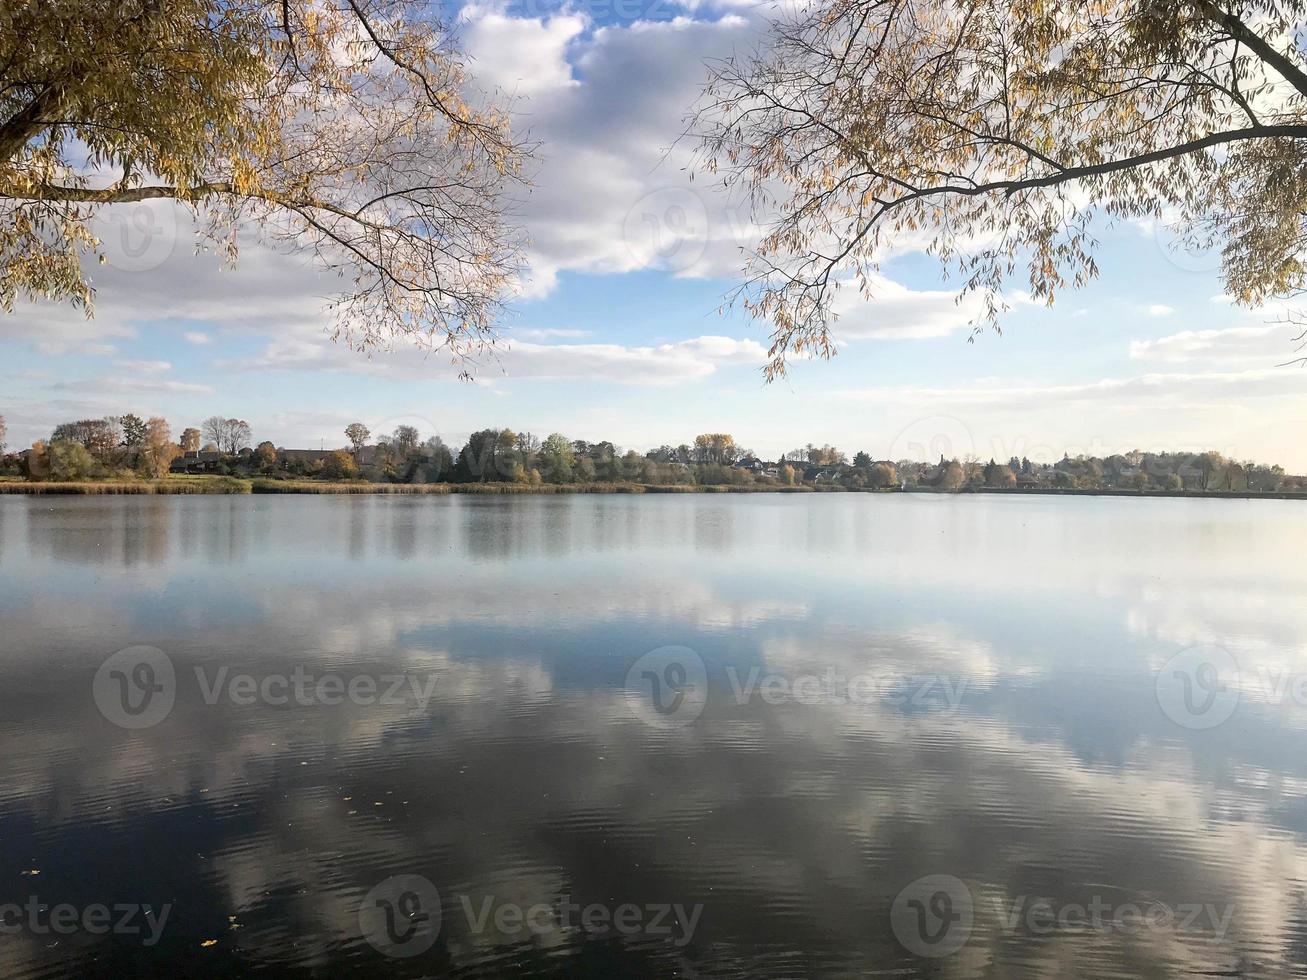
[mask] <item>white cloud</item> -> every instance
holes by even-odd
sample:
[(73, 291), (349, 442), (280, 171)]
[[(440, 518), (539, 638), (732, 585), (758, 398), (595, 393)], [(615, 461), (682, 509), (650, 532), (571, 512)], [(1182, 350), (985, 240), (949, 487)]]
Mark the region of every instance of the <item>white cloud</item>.
[(121, 371), (136, 375), (156, 375), (169, 372), (172, 366), (169, 362), (161, 360), (128, 360), (120, 359), (115, 362), (116, 367)]
[(686, 277), (730, 273), (739, 268), (739, 247), (757, 237), (743, 209), (735, 208), (706, 181), (690, 182), (690, 146), (679, 139), (685, 128), (684, 114), (694, 103), (706, 78), (705, 61), (757, 35), (757, 23), (732, 14), (711, 22), (684, 18), (586, 30), (587, 24), (579, 14), (540, 19), (509, 19), (499, 11), (476, 5), (465, 13), (465, 29), (478, 77), (522, 94), (518, 112), (541, 147), (533, 188), (517, 208), (532, 238), (524, 296), (538, 297), (552, 292), (560, 272), (615, 273), (658, 267)]
[(1233, 372), (1183, 373), (1155, 373), (1125, 378), (1107, 378), (1086, 382), (1040, 385), (989, 380), (971, 385), (952, 388), (889, 387), (863, 390), (846, 390), (839, 393), (842, 398), (856, 401), (916, 404), (982, 405), (1034, 409), (1046, 408), (1054, 403), (1092, 404), (1102, 407), (1135, 409), (1159, 401), (1170, 401), (1203, 408), (1216, 407), (1222, 398), (1253, 399), (1307, 396), (1301, 375), (1289, 369), (1273, 367)]
[(765, 358), (765, 348), (757, 341), (716, 336), (703, 336), (687, 340), (654, 346), (626, 346), (614, 344), (577, 344), (545, 345), (530, 343), (515, 343), (500, 357), (504, 373), (511, 378), (584, 378), (636, 385), (671, 385), (705, 378), (726, 365), (760, 365)]
[[(196, 253), (185, 239), (193, 230), (179, 225), (177, 242), (149, 269), (125, 268), (112, 262), (116, 244), (112, 238), (105, 243), (111, 261), (105, 266), (86, 265), (95, 287), (94, 317), (89, 318), (66, 302), (17, 303), (13, 314), (0, 314), (0, 341), (22, 341), (48, 357), (70, 354), (112, 355), (121, 343), (138, 337), (141, 326), (156, 323), (175, 323), (188, 326), (191, 320), (239, 331), (270, 332), (285, 328), (321, 328), (327, 322), (326, 303), (342, 286), (312, 268), (305, 257), (283, 254), (253, 242), (243, 245), (238, 265), (232, 270), (212, 253)], [(181, 335), (192, 344), (201, 344), (210, 339), (205, 332), (187, 328)]]
[[(537, 65), (534, 85), (517, 89), (527, 95), (520, 110), (543, 148), (533, 192), (521, 202), (521, 213), (532, 238), (525, 298), (548, 296), (564, 271), (607, 274), (655, 268), (686, 277), (733, 276), (742, 267), (743, 253), (763, 234), (745, 203), (730, 199), (712, 179), (691, 180), (692, 142), (683, 138), (687, 112), (696, 103), (707, 75), (703, 62), (733, 48), (746, 47), (759, 36), (761, 19), (729, 13), (713, 21), (684, 17), (586, 30), (581, 18), (522, 19), (505, 17), (500, 9), (474, 5), (464, 15), (478, 74), (511, 90), (524, 65)], [(839, 299), (839, 337), (937, 337), (965, 328), (981, 307), (975, 296), (958, 303), (952, 291), (916, 292), (884, 279), (875, 283), (876, 298), (867, 305), (849, 288)], [(1015, 303), (1030, 301), (1014, 294)]]
[(565, 339), (578, 339), (592, 336), (592, 331), (579, 329), (565, 328), (519, 328), (511, 331), (509, 339), (534, 340)]
[(1175, 312), (1174, 308), (1164, 304), (1155, 303), (1147, 306), (1146, 309), (1147, 314), (1152, 317), (1166, 317), (1170, 316)]
[(499, 88), (509, 95), (543, 92), (577, 85), (566, 57), (566, 48), (588, 27), (588, 19), (582, 14), (568, 13), (540, 19), (511, 17), (484, 5), (473, 5), (463, 9), (464, 40), (478, 84)]
[(838, 316), (834, 331), (838, 340), (877, 339), (918, 339), (944, 336), (967, 327), (983, 310), (982, 300), (975, 293), (961, 298), (954, 292), (939, 290), (913, 290), (882, 276), (875, 276), (871, 283), (871, 299), (864, 298), (854, 285), (845, 284), (836, 297), (833, 307)]
[(137, 333), (122, 317), (111, 315), (90, 319), (69, 304), (20, 302), (15, 304), (14, 313), (0, 313), (0, 341), (26, 343), (46, 357), (73, 354), (104, 356), (116, 353), (116, 342), (132, 338)]
[[(113, 374), (85, 380), (73, 380), (58, 382), (50, 387), (57, 390), (74, 393), (91, 399), (106, 395), (123, 394), (131, 395), (148, 394), (211, 394), (214, 388), (205, 384), (152, 377), (124, 377)], [(105, 413), (112, 413), (112, 405)]]
[(1130, 359), (1172, 364), (1188, 364), (1210, 362), (1226, 366), (1234, 363), (1259, 364), (1271, 366), (1290, 359), (1293, 348), (1291, 338), (1293, 331), (1282, 324), (1178, 332), (1161, 338), (1130, 342), (1129, 353)]
[[(766, 7), (771, 5), (780, 6), (780, 4), (774, 4), (774, 0), (677, 0), (677, 5), (693, 13), (705, 9), (713, 9), (743, 11), (747, 12), (754, 9)], [(791, 0), (787, 0), (786, 6), (796, 9), (800, 6)]]
[[(499, 379), (582, 379), (640, 386), (668, 386), (705, 378), (726, 365), (759, 365), (765, 360), (765, 349), (758, 341), (717, 336), (703, 336), (659, 345), (635, 346), (607, 343), (546, 344), (508, 339), (498, 351), (479, 359), (473, 372), (478, 381), (493, 382)], [(242, 370), (335, 371), (412, 378), (451, 379), (463, 365), (451, 365), (444, 357), (404, 348), (364, 358), (318, 336), (297, 336), (274, 339), (258, 357), (222, 366)]]
[(210, 344), (212, 340), (209, 334), (197, 331), (185, 331), (182, 336), (185, 341), (193, 345), (202, 346)]

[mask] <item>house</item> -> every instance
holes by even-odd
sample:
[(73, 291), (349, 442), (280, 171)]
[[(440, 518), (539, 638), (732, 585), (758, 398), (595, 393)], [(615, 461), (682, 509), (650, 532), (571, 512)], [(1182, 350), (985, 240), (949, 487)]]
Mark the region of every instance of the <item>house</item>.
[(170, 472), (177, 473), (203, 473), (216, 471), (223, 458), (223, 454), (215, 451), (195, 451), (193, 452), (185, 452), (173, 460), (170, 466)]

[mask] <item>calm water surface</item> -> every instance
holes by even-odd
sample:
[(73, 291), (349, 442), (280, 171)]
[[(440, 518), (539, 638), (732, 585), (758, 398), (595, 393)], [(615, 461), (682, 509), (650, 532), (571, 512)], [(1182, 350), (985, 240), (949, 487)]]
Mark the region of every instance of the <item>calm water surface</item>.
[(0, 499), (0, 976), (515, 976), (1279, 976), (1307, 972), (1307, 506), (1274, 501), (757, 496), (471, 498), (240, 497)]

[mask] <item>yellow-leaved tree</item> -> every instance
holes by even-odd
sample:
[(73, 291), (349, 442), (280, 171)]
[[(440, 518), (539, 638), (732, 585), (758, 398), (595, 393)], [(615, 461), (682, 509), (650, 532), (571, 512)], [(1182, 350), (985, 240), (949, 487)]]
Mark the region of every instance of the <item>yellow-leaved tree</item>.
[(309, 254), (346, 283), (332, 304), (336, 335), (361, 348), (405, 338), (462, 354), (493, 338), (493, 316), (520, 263), (521, 242), (503, 207), (529, 153), (502, 112), (469, 93), (464, 61), (428, 3), (412, 0), (7, 0), (0, 7), (0, 306), (10, 310), (18, 298), (68, 299), (90, 312), (93, 294), (81, 261), (100, 250), (89, 223), (98, 209), (153, 199), (172, 199), (193, 208), (204, 234), (235, 258), (237, 229), (253, 229), (275, 246)]
[(1303, 55), (1304, 0), (817, 0), (773, 21), (768, 42), (755, 53), (716, 63), (694, 122), (705, 167), (750, 196), (769, 231), (749, 259), (741, 289), (746, 307), (773, 327), (768, 376), (783, 373), (791, 355), (832, 353), (832, 299), (842, 286), (874, 294), (879, 260), (897, 251), (922, 248), (960, 278), (960, 291), (983, 297), (975, 327), (999, 323), (1003, 284), (1024, 278), (1033, 297), (1045, 302), (1095, 276), (1093, 217), (1166, 219), (1188, 247), (1219, 247), (1227, 291), (1245, 305), (1299, 295), (1307, 286), (1307, 62)]

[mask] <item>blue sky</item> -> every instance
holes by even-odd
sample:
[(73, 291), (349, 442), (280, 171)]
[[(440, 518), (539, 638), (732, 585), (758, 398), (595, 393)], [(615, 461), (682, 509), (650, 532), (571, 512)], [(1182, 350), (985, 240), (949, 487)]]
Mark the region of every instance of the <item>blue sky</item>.
[(742, 208), (684, 170), (688, 149), (674, 143), (703, 78), (702, 61), (748, 45), (758, 32), (759, 17), (745, 2), (598, 2), (562, 10), (529, 0), (511, 7), (465, 6), (461, 28), (478, 80), (510, 93), (520, 122), (542, 146), (535, 189), (519, 208), (531, 240), (529, 278), (502, 326), (504, 352), (479, 364), (474, 383), (459, 382), (448, 362), (403, 349), (366, 358), (329, 342), (324, 300), (334, 288), (295, 258), (268, 251), (251, 235), (234, 270), (209, 253), (195, 254), (190, 218), (168, 205), (137, 205), (105, 212), (98, 226), (111, 262), (96, 269), (97, 317), (89, 322), (69, 308), (27, 304), (0, 320), (0, 412), (8, 418), (10, 446), (26, 445), (66, 419), (107, 414), (165, 415), (177, 431), (215, 413), (246, 418), (258, 439), (289, 446), (341, 445), (344, 425), (357, 419), (382, 432), (404, 422), (457, 445), (475, 428), (502, 426), (646, 448), (724, 430), (768, 457), (813, 440), (895, 459), (938, 447), (957, 455), (1060, 457), (1062, 452), (1210, 448), (1307, 470), (1307, 372), (1278, 366), (1292, 355), (1292, 330), (1275, 322), (1276, 310), (1244, 311), (1225, 301), (1215, 257), (1171, 252), (1165, 227), (1131, 223), (1100, 229), (1099, 280), (1049, 309), (1024, 303), (1014, 290), (1002, 337), (987, 332), (968, 344), (970, 309), (955, 302), (935, 263), (911, 251), (889, 258), (872, 303), (848, 301), (837, 329), (841, 354), (830, 362), (795, 362), (790, 377), (766, 386), (759, 372), (768, 330), (739, 311), (718, 312), (753, 231)]

